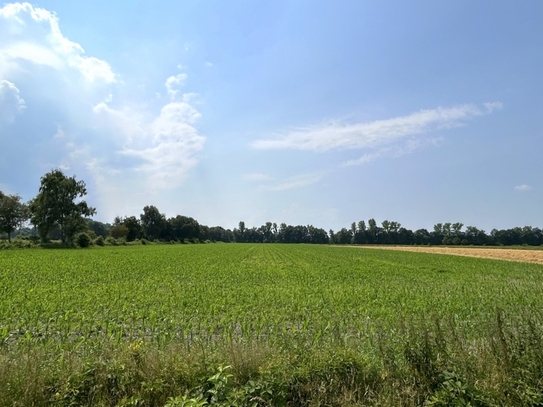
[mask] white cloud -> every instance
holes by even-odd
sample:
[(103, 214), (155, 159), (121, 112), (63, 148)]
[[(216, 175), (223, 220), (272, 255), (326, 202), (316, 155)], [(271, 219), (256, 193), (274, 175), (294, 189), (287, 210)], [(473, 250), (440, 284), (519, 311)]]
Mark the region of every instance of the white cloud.
[(423, 110), (404, 116), (364, 123), (359, 123), (342, 125), (335, 123), (299, 129), (272, 139), (257, 140), (251, 144), (253, 148), (265, 150), (278, 149), (289, 149), (322, 152), (332, 150), (371, 148), (390, 143), (409, 137), (437, 130), (456, 127), (464, 125), (465, 121), (491, 112), (496, 109), (501, 107), (501, 103), (495, 102), (484, 105), (484, 110), (475, 105), (471, 104), (445, 108), (440, 107), (428, 110)]
[(146, 187), (154, 190), (174, 188), (180, 185), (186, 177), (189, 169), (195, 166), (198, 162), (197, 155), (203, 148), (206, 138), (199, 134), (195, 126), (200, 117), (200, 113), (189, 104), (185, 102), (171, 102), (162, 107), (159, 115), (150, 120), (149, 115), (128, 110), (120, 111), (110, 108), (106, 103), (101, 103), (94, 107), (94, 111), (106, 128), (115, 129), (124, 139), (124, 147), (118, 152), (123, 156), (137, 158), (137, 163), (130, 166), (126, 170), (134, 170), (144, 177)]
[(53, 137), (54, 138), (58, 139), (66, 137), (65, 136), (65, 134), (63, 130), (60, 125), (58, 127), (57, 125), (57, 130)]
[(122, 151), (122, 154), (141, 158), (145, 163), (135, 168), (147, 176), (148, 186), (154, 189), (178, 187), (186, 176), (189, 169), (196, 165), (197, 161), (196, 154), (202, 150), (205, 142), (205, 137), (201, 136), (193, 125), (201, 115), (191, 106), (183, 102), (170, 103), (163, 107), (159, 115), (149, 127), (148, 131), (151, 137), (150, 146), (140, 149), (128, 148)]
[(356, 159), (349, 160), (343, 163), (342, 166), (344, 167), (353, 166), (357, 166), (369, 163), (375, 161), (379, 158), (386, 154), (389, 150), (390, 149), (382, 149), (378, 151), (373, 153), (367, 153), (361, 156), (360, 158)]
[(518, 191), (525, 192), (530, 190), (533, 189), (531, 186), (524, 184), (516, 186), (515, 187), (514, 189)]
[(418, 149), (428, 145), (437, 145), (442, 139), (441, 137), (424, 140), (418, 139), (411, 139), (404, 143), (397, 146), (381, 148), (374, 152), (363, 154), (360, 158), (346, 161), (342, 165), (343, 167), (363, 165), (375, 161), (380, 158), (387, 156), (392, 157), (400, 157), (411, 153)]
[(0, 8), (0, 51), (0, 63), (4, 66), (0, 70), (0, 74), (5, 76), (9, 70), (20, 69), (19, 62), (26, 61), (39, 65), (49, 66), (57, 70), (73, 69), (80, 73), (87, 82), (97, 82), (112, 83), (117, 79), (108, 63), (97, 58), (84, 56), (84, 50), (80, 44), (71, 41), (62, 35), (59, 25), (59, 21), (56, 15), (44, 9), (36, 7), (28, 3), (10, 3)]
[(244, 174), (243, 178), (250, 181), (265, 181), (270, 180), (273, 178), (271, 176), (261, 173), (246, 173), (248, 174)]
[(303, 174), (291, 177), (272, 185), (261, 185), (260, 188), (264, 190), (271, 191), (280, 191), (301, 188), (314, 184), (318, 182), (322, 179), (323, 175), (322, 173), (311, 173), (309, 174)]
[[(150, 197), (161, 200), (165, 192), (181, 185), (198, 161), (206, 139), (198, 132), (196, 125), (201, 115), (192, 105), (198, 103), (197, 94), (178, 92), (188, 77), (183, 73), (174, 75), (164, 81), (169, 98), (142, 100), (129, 97), (132, 92), (112, 69), (108, 62), (85, 54), (82, 46), (65, 38), (60, 30), (57, 15), (27, 3), (15, 3), (0, 7), (0, 121), (5, 116), (11, 119), (27, 105), (27, 115), (32, 115), (32, 127), (17, 120), (5, 142), (2, 138), (2, 148), (6, 153), (0, 157), (1, 163), (8, 169), (23, 158), (45, 172), (55, 167), (68, 169), (86, 181), (100, 211), (100, 218), (109, 219), (118, 214), (134, 213), (150, 202)], [(17, 142), (37, 147), (24, 150), (17, 148), (10, 134), (17, 135)], [(35, 129), (48, 129), (49, 134), (43, 134)], [(146, 83), (137, 83), (142, 89)]]
[(168, 94), (172, 99), (172, 100), (176, 98), (179, 92), (179, 90), (175, 88), (177, 88), (183, 86), (187, 78), (187, 74), (185, 73), (180, 73), (180, 74), (173, 76), (171, 76), (166, 80), (165, 85)]
[(495, 110), (499, 110), (503, 108), (503, 104), (500, 102), (488, 102), (483, 104), (488, 113), (492, 113)]
[(0, 122), (12, 122), (17, 115), (21, 114), (26, 107), (25, 102), (19, 95), (20, 94), (19, 90), (12, 82), (2, 79), (0, 82)]

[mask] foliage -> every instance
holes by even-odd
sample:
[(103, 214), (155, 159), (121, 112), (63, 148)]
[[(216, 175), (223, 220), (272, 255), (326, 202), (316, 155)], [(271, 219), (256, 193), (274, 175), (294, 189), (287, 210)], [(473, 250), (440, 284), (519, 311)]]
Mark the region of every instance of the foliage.
[(110, 236), (114, 238), (115, 239), (126, 238), (129, 232), (129, 230), (125, 225), (121, 224), (117, 224), (113, 226), (112, 226), (109, 232)]
[(104, 238), (108, 236), (111, 225), (90, 219), (88, 219), (87, 222), (87, 229), (93, 232), (96, 236), (100, 236)]
[(30, 202), (31, 222), (36, 226), (43, 241), (47, 239), (48, 234), (56, 227), (60, 229), (62, 243), (70, 242), (77, 232), (81, 231), (86, 229), (86, 223), (84, 218), (94, 215), (97, 211), (93, 208), (88, 206), (86, 202), (82, 200), (77, 201), (88, 193), (84, 181), (76, 181), (75, 176), (67, 178), (61, 170), (56, 169), (46, 174), (42, 177), (38, 195)]
[(7, 233), (8, 241), (11, 242), (11, 235), (15, 230), (23, 225), (29, 218), (29, 211), (27, 205), (21, 203), (21, 197), (17, 195), (5, 195), (0, 190), (0, 232)]
[(78, 246), (82, 248), (86, 248), (89, 247), (92, 242), (90, 236), (86, 233), (83, 232), (76, 235), (75, 242)]
[(151, 205), (152, 206), (146, 206), (143, 208), (143, 212), (140, 217), (141, 221), (141, 225), (143, 229), (145, 236), (150, 240), (154, 240), (160, 237), (162, 232), (166, 225), (165, 215), (160, 213), (156, 207)]

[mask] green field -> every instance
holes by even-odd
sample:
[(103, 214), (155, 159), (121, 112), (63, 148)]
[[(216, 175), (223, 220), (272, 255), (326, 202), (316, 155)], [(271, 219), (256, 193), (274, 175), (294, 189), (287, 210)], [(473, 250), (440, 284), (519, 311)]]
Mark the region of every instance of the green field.
[(0, 405), (77, 405), (190, 406), (206, 402), (210, 405), (452, 405), (540, 405), (543, 401), (543, 313), (543, 266), (538, 265), (440, 255), (342, 247), (298, 245), (209, 244), (108, 247), (85, 250), (0, 250)]

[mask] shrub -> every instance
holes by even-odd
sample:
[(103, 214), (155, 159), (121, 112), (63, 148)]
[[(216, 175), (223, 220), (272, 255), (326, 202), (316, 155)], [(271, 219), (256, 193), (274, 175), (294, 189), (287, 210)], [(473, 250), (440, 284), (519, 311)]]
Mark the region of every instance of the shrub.
[(33, 247), (33, 245), (31, 241), (17, 237), (13, 239), (12, 238), (11, 247), (14, 248), (28, 248)]
[(104, 246), (105, 242), (103, 236), (99, 236), (94, 240), (94, 244), (100, 246)]
[(91, 238), (90, 237), (87, 233), (83, 232), (77, 235), (75, 241), (78, 246), (82, 248), (86, 248), (90, 246), (91, 242)]
[(105, 240), (106, 243), (110, 245), (115, 245), (113, 246), (117, 245), (117, 243), (116, 239), (110, 236), (108, 236)]

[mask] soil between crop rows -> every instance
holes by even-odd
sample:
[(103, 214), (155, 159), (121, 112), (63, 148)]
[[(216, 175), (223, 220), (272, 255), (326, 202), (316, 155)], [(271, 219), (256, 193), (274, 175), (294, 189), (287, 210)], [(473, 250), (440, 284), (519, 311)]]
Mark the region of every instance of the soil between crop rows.
[(366, 249), (376, 249), (393, 250), (417, 252), (444, 254), (472, 257), (495, 259), (502, 260), (543, 264), (543, 250), (534, 250), (512, 249), (494, 248), (490, 249), (473, 247), (465, 248), (439, 247), (402, 246), (359, 246)]

